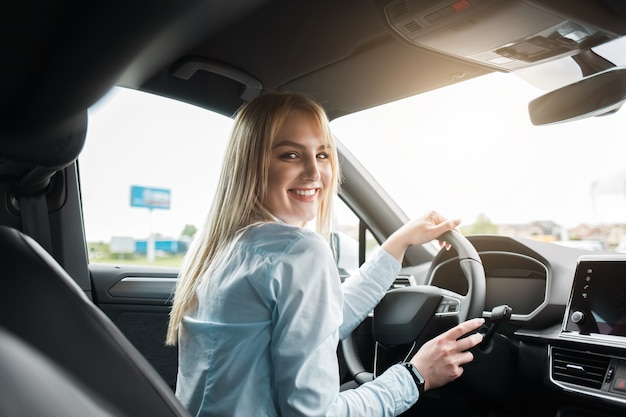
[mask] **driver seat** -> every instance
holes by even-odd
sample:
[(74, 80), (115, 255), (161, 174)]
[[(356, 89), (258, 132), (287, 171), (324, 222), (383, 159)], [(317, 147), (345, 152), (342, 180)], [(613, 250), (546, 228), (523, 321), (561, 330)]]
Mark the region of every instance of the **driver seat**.
[[(85, 294), (54, 258), (33, 239), (17, 230), (6, 226), (0, 226), (0, 263), (3, 269), (3, 300), (0, 304), (0, 338), (15, 340), (16, 344), (26, 344), (25, 354), (40, 355), (40, 359), (31, 361), (24, 373), (40, 379), (49, 378), (46, 382), (39, 380), (31, 384), (19, 383), (25, 379), (21, 378), (14, 382), (28, 390), (22, 397), (29, 401), (41, 401), (36, 388), (47, 387), (46, 399), (65, 403), (79, 397), (62, 395), (71, 386), (83, 389), (85, 398), (96, 398), (103, 412), (95, 415), (170, 417), (189, 417), (188, 413), (178, 401), (169, 387), (147, 361), (110, 320)], [(15, 363), (10, 360), (17, 350), (0, 348), (0, 364)], [(28, 404), (23, 403), (23, 410), (11, 409), (11, 415), (33, 415)], [(34, 376), (30, 366), (48, 369)], [(48, 404), (53, 416), (59, 404)], [(65, 384), (59, 383), (59, 378), (65, 378)], [(77, 412), (82, 408), (77, 402)], [(0, 415), (7, 411), (0, 408)]]

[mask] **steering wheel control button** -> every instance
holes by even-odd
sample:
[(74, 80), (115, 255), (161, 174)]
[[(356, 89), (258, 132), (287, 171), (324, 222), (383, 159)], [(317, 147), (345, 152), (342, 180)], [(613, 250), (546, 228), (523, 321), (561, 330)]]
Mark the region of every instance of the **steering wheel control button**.
[(460, 301), (456, 299), (449, 297), (444, 296), (441, 301), (437, 308), (436, 313), (440, 315), (445, 314), (455, 314), (459, 312), (460, 306)]

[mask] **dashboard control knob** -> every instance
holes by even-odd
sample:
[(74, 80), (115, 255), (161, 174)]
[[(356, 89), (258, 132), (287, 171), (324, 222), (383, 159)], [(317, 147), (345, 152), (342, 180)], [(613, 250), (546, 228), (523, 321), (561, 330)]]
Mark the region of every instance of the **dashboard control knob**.
[(585, 317), (583, 312), (579, 311), (576, 311), (572, 313), (571, 318), (572, 322), (577, 323), (581, 323), (584, 319)]

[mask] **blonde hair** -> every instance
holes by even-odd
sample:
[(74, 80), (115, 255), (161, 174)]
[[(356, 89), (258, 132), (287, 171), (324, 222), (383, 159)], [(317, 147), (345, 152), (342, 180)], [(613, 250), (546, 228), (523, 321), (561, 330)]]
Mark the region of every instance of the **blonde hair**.
[(239, 234), (252, 225), (276, 221), (275, 217), (262, 204), (268, 188), (268, 174), (271, 148), (291, 110), (297, 110), (308, 114), (318, 126), (323, 136), (332, 168), (332, 179), (321, 200), (316, 218), (316, 231), (329, 240), (331, 230), (333, 198), (339, 183), (339, 163), (334, 141), (326, 114), (322, 107), (309, 97), (294, 93), (268, 93), (260, 96), (242, 106), (237, 113), (225, 155), (215, 197), (203, 227), (196, 236), (183, 262), (175, 291), (166, 340), (166, 345), (176, 345), (179, 327), (183, 316), (195, 308), (197, 304), (196, 289), (202, 276), (212, 263), (230, 244)]

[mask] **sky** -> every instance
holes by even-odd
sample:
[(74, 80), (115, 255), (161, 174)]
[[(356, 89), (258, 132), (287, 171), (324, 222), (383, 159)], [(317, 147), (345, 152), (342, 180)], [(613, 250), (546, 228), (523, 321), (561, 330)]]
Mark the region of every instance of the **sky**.
[[(186, 224), (201, 226), (214, 192), (214, 180), (219, 172), (224, 145), (232, 123), (230, 119), (184, 104), (158, 97), (116, 88), (90, 110), (88, 132), (85, 146), (79, 158), (81, 176), (86, 235), (89, 241), (108, 241), (111, 236), (129, 236), (141, 238), (155, 232), (174, 239), (179, 236)], [(132, 185), (167, 189), (171, 191), (170, 210), (138, 208), (130, 206), (130, 190)]]
[[(623, 175), (626, 141), (620, 134), (626, 121), (624, 111), (615, 115), (541, 127), (530, 124), (526, 103), (545, 92), (529, 88), (526, 82), (506, 74), (494, 74), (489, 80), (471, 80), (463, 88), (444, 90), (431, 95), (427, 102), (412, 98), (388, 107), (374, 117), (366, 113), (345, 122), (339, 121), (334, 127), (335, 131), (403, 207), (412, 209), (410, 217), (429, 209), (435, 209), (450, 217), (460, 217), (467, 222), (473, 222), (481, 212), (497, 223), (521, 223), (537, 220), (554, 220), (566, 226), (576, 226), (582, 221), (591, 223), (610, 222), (625, 219), (624, 188), (604, 187), (607, 194), (592, 193), (592, 182), (609, 183), (603, 179)], [(457, 99), (465, 94), (480, 98), (473, 107)], [(418, 202), (416, 195), (424, 196)], [(412, 124), (401, 121), (413, 120)]]
[[(531, 126), (527, 110), (528, 102), (545, 92), (513, 74), (496, 73), (423, 96), (376, 108), (332, 123), (333, 132), (359, 158), (411, 218), (433, 208), (448, 217), (461, 218), (465, 224), (472, 223), (482, 212), (496, 223), (523, 223), (535, 220), (553, 220), (565, 226), (574, 226), (581, 223), (626, 222), (625, 166), (626, 142), (620, 133), (626, 123), (626, 109), (614, 115), (549, 126)], [(201, 226), (213, 195), (226, 140), (232, 123), (230, 119), (187, 105), (133, 91), (116, 88), (90, 109), (87, 141), (79, 160), (87, 237), (89, 241), (108, 241), (113, 236), (131, 236), (139, 239), (154, 233), (177, 238), (186, 224)], [(170, 189), (171, 203), (169, 210), (151, 210), (130, 206), (130, 188), (134, 185)], [(603, 193), (592, 193), (592, 181), (601, 181)], [(551, 87), (572, 81), (559, 77), (550, 83)]]

